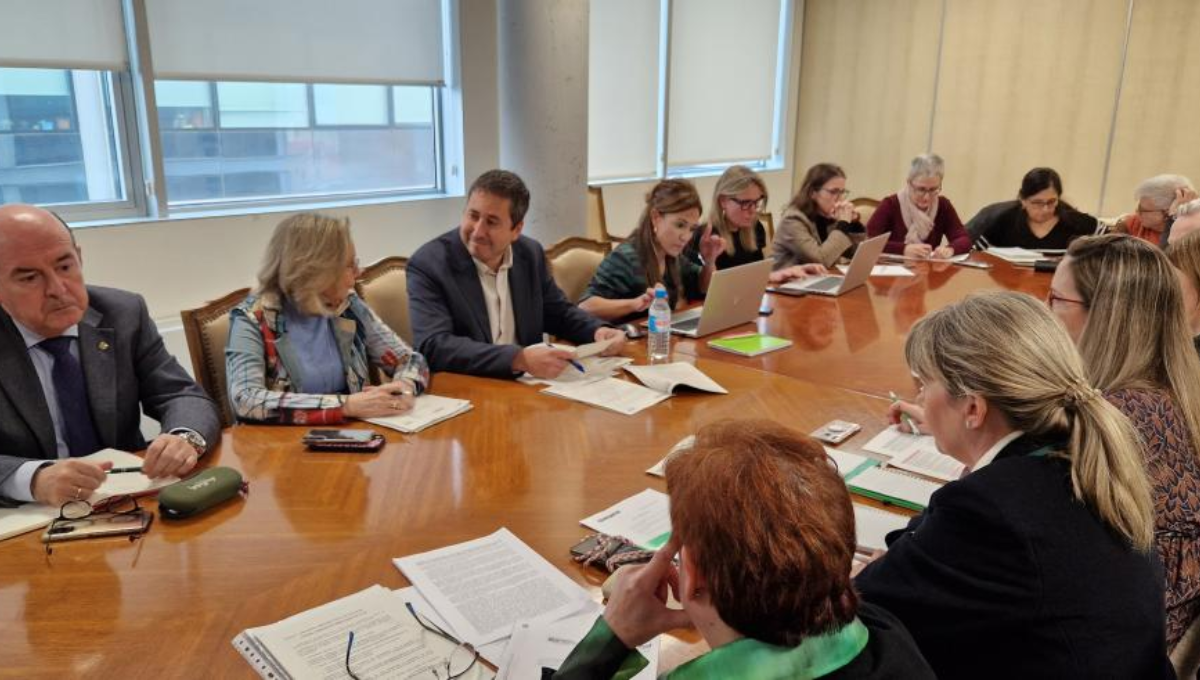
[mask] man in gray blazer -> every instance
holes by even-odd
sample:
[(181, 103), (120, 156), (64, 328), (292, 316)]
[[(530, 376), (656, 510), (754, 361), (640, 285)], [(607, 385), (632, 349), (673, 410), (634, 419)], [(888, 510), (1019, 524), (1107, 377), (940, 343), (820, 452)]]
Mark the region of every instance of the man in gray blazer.
[(415, 348), (426, 358), (432, 370), (511, 378), (527, 373), (540, 378), (555, 378), (566, 368), (572, 353), (540, 343), (545, 332), (578, 344), (615, 339), (605, 354), (621, 352), (625, 334), (572, 305), (550, 276), (543, 248), (533, 239), (520, 235), (531, 195), (516, 173), (494, 169), (481, 175), (471, 187), (460, 225), (418, 249), (407, 265), (409, 305)]
[[(97, 464), (77, 459), (106, 447), (132, 451), (146, 449), (143, 471), (150, 477), (184, 475), (221, 433), (216, 407), (166, 350), (141, 297), (130, 292), (84, 285), (80, 252), (68, 227), (53, 214), (30, 205), (0, 205), (0, 504), (34, 501), (55, 505), (86, 497), (104, 481), (109, 464)], [(163, 432), (148, 445), (140, 433), (140, 408), (161, 423)]]

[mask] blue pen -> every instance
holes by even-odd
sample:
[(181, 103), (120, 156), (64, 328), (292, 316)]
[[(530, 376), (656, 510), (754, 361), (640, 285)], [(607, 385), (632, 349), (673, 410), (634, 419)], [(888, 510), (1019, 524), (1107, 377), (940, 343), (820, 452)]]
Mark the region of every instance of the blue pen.
[[(586, 374), (586, 370), (580, 362), (574, 359), (568, 359), (568, 363), (580, 372)], [(549, 341), (549, 335), (545, 333), (543, 339), (548, 348), (555, 349), (554, 345)]]
[[(919, 435), (921, 434), (915, 423), (907, 413), (900, 411), (900, 417), (904, 423), (908, 426), (914, 435)], [(892, 404), (900, 404), (900, 399), (893, 391), (889, 391), (889, 396), (891, 400)]]

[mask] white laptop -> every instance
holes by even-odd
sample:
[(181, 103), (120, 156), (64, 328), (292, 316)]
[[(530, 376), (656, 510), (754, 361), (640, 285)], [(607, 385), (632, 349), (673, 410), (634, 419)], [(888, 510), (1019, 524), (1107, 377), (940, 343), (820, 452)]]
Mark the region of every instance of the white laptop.
[(845, 276), (829, 275), (793, 281), (773, 287), (773, 292), (789, 294), (814, 294), (832, 296), (839, 296), (864, 284), (869, 277), (887, 242), (888, 234), (884, 233), (859, 244), (847, 270)]
[(754, 320), (758, 315), (762, 298), (772, 267), (771, 260), (764, 260), (713, 272), (703, 306), (672, 315), (671, 332), (690, 337), (699, 337), (718, 332)]

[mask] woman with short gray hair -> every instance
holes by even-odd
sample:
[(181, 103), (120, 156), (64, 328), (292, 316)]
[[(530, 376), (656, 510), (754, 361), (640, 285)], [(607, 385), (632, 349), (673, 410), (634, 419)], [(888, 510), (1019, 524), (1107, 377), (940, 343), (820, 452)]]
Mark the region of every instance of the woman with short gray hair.
[(884, 252), (913, 258), (947, 259), (957, 254), (966, 253), (971, 247), (970, 239), (950, 200), (940, 195), (944, 173), (944, 160), (936, 154), (922, 154), (912, 160), (905, 186), (897, 193), (884, 198), (867, 224), (868, 237), (886, 233), (890, 235)]
[(1156, 245), (1162, 245), (1165, 233), (1175, 217), (1179, 206), (1198, 196), (1190, 180), (1184, 176), (1172, 174), (1161, 174), (1142, 181), (1136, 189), (1134, 194), (1137, 205), (1135, 212), (1122, 216), (1113, 227), (1115, 233), (1126, 233)]

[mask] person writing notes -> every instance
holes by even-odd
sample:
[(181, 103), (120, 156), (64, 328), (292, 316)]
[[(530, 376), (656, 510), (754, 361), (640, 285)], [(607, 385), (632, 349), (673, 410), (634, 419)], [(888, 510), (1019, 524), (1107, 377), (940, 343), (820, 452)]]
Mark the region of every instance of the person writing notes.
[(419, 248), (407, 265), (410, 313), (416, 346), (427, 358), (433, 370), (512, 379), (525, 372), (540, 378), (555, 378), (567, 368), (573, 355), (567, 350), (542, 344), (543, 332), (576, 344), (613, 339), (604, 355), (619, 354), (624, 347), (624, 334), (575, 307), (552, 280), (541, 244), (521, 234), (531, 195), (520, 177), (505, 170), (488, 170), (471, 185), (460, 225)]
[(1032, 250), (1065, 250), (1074, 238), (1097, 233), (1103, 228), (1095, 218), (1074, 208), (1062, 200), (1063, 184), (1057, 172), (1049, 167), (1033, 168), (1023, 178), (1016, 201), (1007, 201), (986, 206), (966, 226), (979, 247), (1016, 247)]
[[(239, 420), (281, 423), (325, 424), (342, 422), (346, 418), (387, 417), (412, 409), (414, 398), (428, 386), (429, 372), (423, 357), (412, 350), (352, 291), (359, 266), (348, 221), (313, 213), (300, 213), (278, 223), (267, 248), (254, 293), (230, 312), (231, 324), (225, 357), (230, 401)], [(380, 368), (390, 381), (377, 387), (369, 384), (372, 366)]]
[(774, 269), (779, 270), (798, 264), (815, 263), (830, 267), (850, 252), (856, 243), (862, 240), (865, 233), (860, 217), (848, 197), (845, 172), (839, 166), (829, 163), (821, 163), (811, 167), (806, 174), (800, 188), (783, 214), (775, 235), (773, 245)]
[[(670, 497), (671, 540), (646, 565), (621, 569), (604, 613), (552, 678), (560, 680), (630, 677), (647, 663), (633, 648), (669, 630), (694, 626), (712, 650), (660, 677), (676, 680), (715, 678), (766, 680), (819, 677), (828, 680), (892, 679), (921, 680), (935, 677), (903, 626), (883, 608), (861, 601), (848, 576), (856, 546), (854, 515), (846, 486), (818, 442), (771, 421), (744, 420), (716, 422), (701, 429), (691, 450), (672, 457), (664, 470)], [(670, 610), (664, 603), (669, 588), (683, 608)]]
[(944, 160), (934, 153), (916, 156), (912, 161), (905, 186), (897, 193), (883, 199), (867, 223), (868, 238), (887, 232), (890, 236), (884, 252), (914, 258), (946, 259), (970, 250), (971, 242), (951, 202), (941, 194), (944, 171)]
[[(646, 311), (653, 300), (653, 288), (660, 283), (665, 286), (672, 309), (684, 301), (700, 299), (707, 290), (718, 257), (726, 248), (725, 240), (709, 225), (701, 226), (701, 200), (693, 184), (687, 180), (669, 179), (657, 183), (648, 194), (637, 228), (627, 241), (620, 244), (600, 263), (580, 303), (580, 308), (602, 319), (610, 321), (623, 321)], [(698, 231), (699, 260), (680, 256)]]
[(921, 387), (918, 425), (935, 439), (938, 449), (965, 464), (970, 473), (936, 491), (924, 512), (911, 520), (905, 531), (891, 533), (887, 552), (859, 572), (855, 584), (866, 601), (892, 611), (907, 627), (939, 678), (1174, 678), (1166, 652), (1163, 579), (1154, 552), (1154, 505), (1136, 430), (1090, 383), (1071, 339), (1042, 302), (1022, 293), (993, 292), (973, 295), (928, 315), (914, 326), (906, 341), (906, 358)]
[[(131, 451), (146, 450), (142, 471), (150, 477), (184, 476), (221, 434), (216, 406), (168, 352), (141, 296), (116, 289), (84, 285), (81, 252), (69, 227), (53, 214), (30, 205), (0, 205), (0, 492), (0, 505), (34, 501), (56, 506), (70, 500), (85, 499), (104, 482), (107, 466), (76, 459), (107, 447)], [(159, 422), (163, 432), (147, 444), (140, 430), (142, 412)]]

